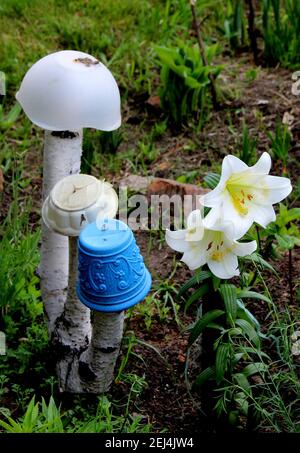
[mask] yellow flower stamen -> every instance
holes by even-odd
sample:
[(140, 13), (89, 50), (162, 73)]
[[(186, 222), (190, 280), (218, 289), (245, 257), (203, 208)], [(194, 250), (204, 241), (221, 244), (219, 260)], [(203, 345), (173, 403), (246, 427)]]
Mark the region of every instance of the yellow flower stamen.
[(190, 229), (188, 229), (186, 235), (187, 236), (191, 235), (195, 233), (196, 233), (196, 227)]
[(233, 205), (240, 215), (247, 215), (249, 210), (248, 208), (248, 204), (252, 201), (254, 197), (252, 193), (251, 193), (244, 187), (242, 188), (240, 184), (236, 184), (229, 179), (226, 186), (227, 190), (231, 197)]
[(217, 251), (215, 252), (211, 255), (211, 259), (218, 262), (221, 262), (224, 258), (226, 254), (226, 251), (222, 252), (221, 251)]
[(224, 259), (227, 254), (232, 252), (232, 248), (228, 247), (225, 247), (224, 244), (223, 235), (219, 233), (216, 233), (216, 236), (213, 241), (208, 244), (207, 251), (209, 251), (210, 258), (215, 261), (220, 262), (224, 260)]

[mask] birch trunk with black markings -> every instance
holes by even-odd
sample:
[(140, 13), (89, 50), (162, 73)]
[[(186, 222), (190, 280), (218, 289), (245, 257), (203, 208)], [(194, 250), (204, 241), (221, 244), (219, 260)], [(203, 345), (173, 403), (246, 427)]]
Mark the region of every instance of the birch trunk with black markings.
[[(88, 347), (91, 337), (91, 310), (81, 303), (76, 294), (76, 288), (78, 268), (77, 237), (69, 237), (69, 268), (68, 291), (66, 303), (62, 315), (55, 321), (55, 328), (52, 337), (52, 343), (55, 348), (57, 360), (57, 372), (59, 383), (60, 391), (67, 391), (80, 392), (80, 388), (74, 387), (71, 372), (74, 364), (77, 364), (81, 353)], [(71, 378), (72, 384), (68, 383)]]
[(109, 313), (93, 312), (92, 321), (92, 338), (88, 348), (82, 353), (77, 363), (74, 362), (68, 381), (68, 391), (73, 392), (99, 394), (108, 391), (113, 381), (115, 365), (119, 354), (123, 334), (124, 318), (124, 311), (117, 313)]
[[(54, 330), (56, 320), (61, 316), (63, 312), (67, 294), (69, 260), (68, 243), (68, 238), (64, 236), (54, 233), (43, 224), (42, 229), (41, 259), (39, 269), (42, 297), (48, 322), (48, 328), (50, 340)], [(43, 172), (43, 201), (48, 196), (51, 190), (57, 182), (67, 175), (79, 173), (80, 169), (82, 149), (82, 131), (74, 132), (61, 132), (45, 131), (44, 155)]]

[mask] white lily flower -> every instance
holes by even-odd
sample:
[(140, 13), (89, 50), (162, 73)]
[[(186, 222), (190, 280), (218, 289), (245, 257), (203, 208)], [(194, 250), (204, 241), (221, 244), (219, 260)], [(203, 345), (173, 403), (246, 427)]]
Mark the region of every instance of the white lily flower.
[(223, 161), (221, 178), (217, 187), (212, 191), (204, 196), (203, 203), (205, 206), (213, 208), (206, 217), (206, 221), (208, 225), (213, 225), (220, 219), (225, 222), (229, 221), (233, 222), (234, 226), (233, 238), (239, 239), (247, 232), (254, 222), (265, 228), (268, 224), (276, 219), (275, 211), (272, 205), (279, 202), (289, 195), (292, 190), (291, 182), (288, 178), (273, 176), (269, 175), (271, 164), (271, 156), (265, 151), (254, 166), (249, 167), (237, 157), (230, 155), (226, 156)]
[(166, 230), (166, 243), (173, 249), (184, 254), (181, 259), (192, 271), (206, 264), (214, 275), (222, 279), (228, 279), (233, 277), (239, 275), (238, 262), (237, 257), (249, 255), (255, 251), (257, 246), (256, 241), (245, 243), (240, 243), (231, 239), (233, 226), (231, 223), (220, 225), (220, 223), (207, 228), (206, 221), (202, 219), (201, 212), (198, 210), (192, 212), (188, 218), (187, 224), (188, 228), (184, 230), (172, 231)]

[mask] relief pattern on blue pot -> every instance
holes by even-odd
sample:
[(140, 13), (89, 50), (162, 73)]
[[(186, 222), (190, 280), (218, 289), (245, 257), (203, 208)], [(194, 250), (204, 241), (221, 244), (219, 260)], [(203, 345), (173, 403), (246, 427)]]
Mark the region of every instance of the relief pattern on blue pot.
[(144, 273), (144, 267), (143, 258), (137, 246), (135, 244), (130, 254), (125, 256), (121, 255), (114, 259), (108, 259), (96, 257), (86, 256), (82, 254), (79, 255), (79, 278), (81, 287), (85, 289), (88, 293), (105, 295), (108, 289), (110, 295), (117, 294), (135, 286), (140, 280)]

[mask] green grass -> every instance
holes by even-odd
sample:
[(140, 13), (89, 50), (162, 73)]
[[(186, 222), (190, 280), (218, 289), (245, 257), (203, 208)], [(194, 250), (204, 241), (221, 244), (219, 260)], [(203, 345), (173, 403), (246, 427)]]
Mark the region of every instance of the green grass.
[(152, 431), (152, 426), (144, 420), (143, 416), (138, 414), (131, 416), (126, 409), (123, 416), (115, 414), (116, 403), (110, 401), (105, 395), (96, 400), (98, 400), (93, 414), (82, 410), (80, 405), (75, 406), (75, 410), (62, 411), (56, 404), (52, 396), (50, 397), (48, 405), (42, 397), (41, 402), (35, 402), (35, 397), (32, 398), (29, 403), (24, 415), (15, 420), (10, 415), (7, 411), (2, 411), (2, 419), (0, 419), (0, 427), (4, 432), (15, 433), (120, 433), (120, 431), (126, 433), (148, 433)]
[(24, 74), (33, 63), (48, 53), (63, 49), (79, 49), (92, 54), (99, 58), (112, 69), (118, 81), (125, 92), (131, 89), (138, 91), (151, 88), (151, 82), (153, 75), (150, 70), (153, 63), (152, 52), (152, 44), (172, 40), (175, 34), (180, 32), (187, 36), (188, 31), (187, 24), (190, 20), (189, 8), (187, 2), (178, 0), (171, 2), (136, 0), (96, 1), (75, 0), (68, 2), (51, 0), (46, 3), (39, 0), (30, 1), (12, 0), (4, 0), (0, 7), (0, 27), (3, 32), (0, 38), (0, 54), (1, 68), (8, 76), (9, 94), (13, 96)]

